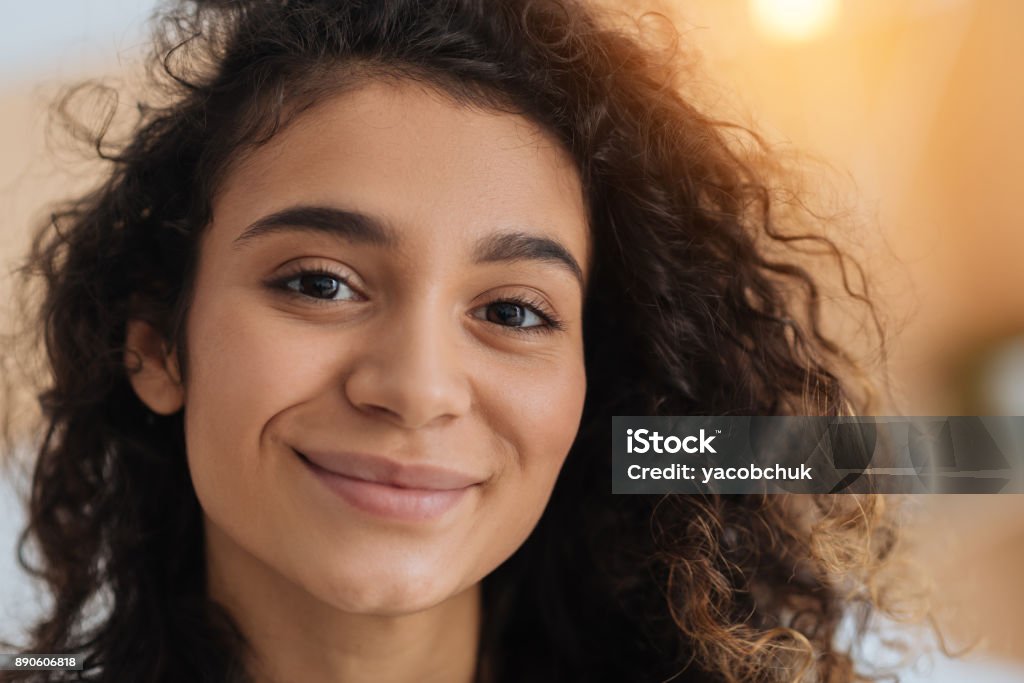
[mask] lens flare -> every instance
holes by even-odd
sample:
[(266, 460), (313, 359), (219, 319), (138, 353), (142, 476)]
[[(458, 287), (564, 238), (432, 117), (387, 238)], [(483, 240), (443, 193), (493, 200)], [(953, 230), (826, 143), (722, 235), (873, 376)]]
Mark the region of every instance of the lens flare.
[(755, 25), (766, 35), (775, 39), (790, 41), (803, 41), (812, 39), (825, 33), (835, 21), (839, 8), (839, 0), (751, 0), (750, 9)]

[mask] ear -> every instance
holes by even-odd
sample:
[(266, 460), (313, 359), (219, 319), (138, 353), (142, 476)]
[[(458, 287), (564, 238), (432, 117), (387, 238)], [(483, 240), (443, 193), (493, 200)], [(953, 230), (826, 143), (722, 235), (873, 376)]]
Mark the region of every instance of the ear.
[(124, 360), (133, 389), (143, 403), (154, 412), (163, 415), (170, 415), (181, 409), (184, 404), (185, 391), (181, 379), (176, 350), (168, 350), (163, 336), (150, 324), (141, 320), (128, 320), (126, 332), (126, 339)]

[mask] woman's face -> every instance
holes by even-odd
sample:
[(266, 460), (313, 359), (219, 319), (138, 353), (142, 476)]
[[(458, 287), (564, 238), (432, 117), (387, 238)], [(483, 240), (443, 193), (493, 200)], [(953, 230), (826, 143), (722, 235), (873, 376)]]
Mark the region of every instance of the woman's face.
[(402, 614), (434, 605), (478, 582), (520, 546), (538, 521), (579, 426), (585, 391), (581, 318), (583, 281), (587, 274), (588, 234), (580, 181), (571, 159), (549, 136), (523, 118), (471, 109), (412, 84), (372, 83), (314, 107), (229, 172), (214, 202), (212, 223), (203, 239), (187, 333), (189, 368), (184, 399), (186, 440), (191, 477), (208, 522), (208, 544), (226, 544), (337, 609), (368, 614)]

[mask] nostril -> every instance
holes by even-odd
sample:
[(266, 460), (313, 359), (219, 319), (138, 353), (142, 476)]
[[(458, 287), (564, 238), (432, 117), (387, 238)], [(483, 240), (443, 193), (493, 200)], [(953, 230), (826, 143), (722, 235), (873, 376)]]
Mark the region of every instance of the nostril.
[(432, 424), (441, 417), (452, 418), (465, 413), (469, 404), (469, 383), (462, 375), (461, 369), (449, 368), (441, 362), (433, 363), (420, 352), (414, 361), (395, 363), (401, 359), (384, 355), (382, 351), (379, 356), (368, 356), (351, 368), (344, 380), (343, 390), (350, 406), (366, 417), (386, 420), (404, 428), (414, 429)]
[(392, 418), (400, 417), (397, 412), (384, 406), (370, 404), (362, 406), (365, 411), (377, 416)]

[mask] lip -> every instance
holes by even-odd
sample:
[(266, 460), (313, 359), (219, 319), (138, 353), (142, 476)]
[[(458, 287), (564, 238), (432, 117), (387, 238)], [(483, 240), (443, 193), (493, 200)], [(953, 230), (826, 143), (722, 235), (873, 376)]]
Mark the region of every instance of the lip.
[(439, 517), (459, 503), (483, 478), (459, 470), (427, 464), (402, 464), (377, 455), (343, 452), (305, 451), (292, 450), (312, 473), (334, 493), (356, 508), (374, 515), (404, 521), (423, 521)]

